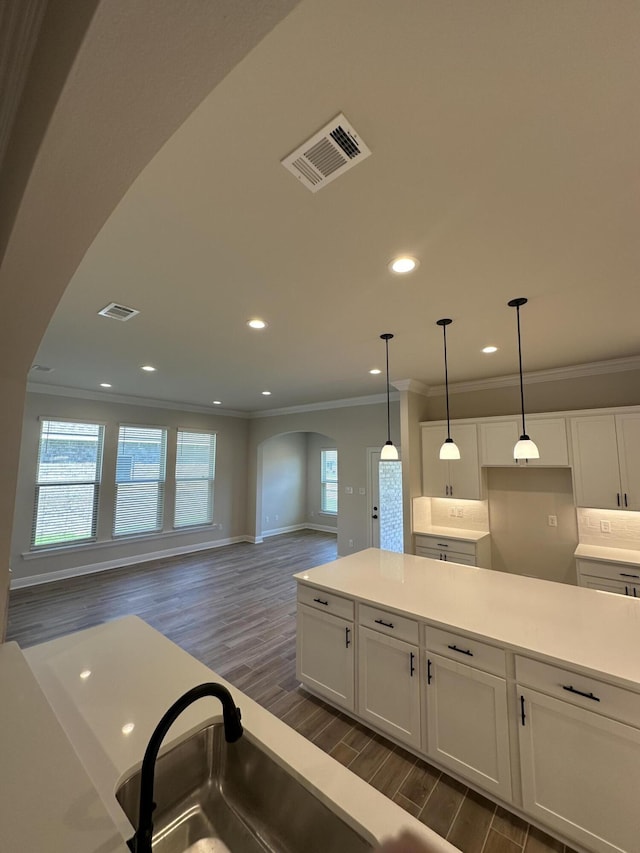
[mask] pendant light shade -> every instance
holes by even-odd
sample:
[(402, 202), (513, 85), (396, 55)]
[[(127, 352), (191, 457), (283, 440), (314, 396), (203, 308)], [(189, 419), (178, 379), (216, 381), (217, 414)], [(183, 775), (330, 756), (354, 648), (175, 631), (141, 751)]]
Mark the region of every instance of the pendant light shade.
[(521, 297), (509, 301), (507, 306), (516, 308), (519, 363), (520, 391), (521, 399), (522, 427), (522, 433), (514, 448), (514, 460), (527, 459), (539, 459), (539, 452), (537, 446), (526, 433), (522, 366), (521, 343), (520, 318), (520, 307), (526, 304), (528, 300)]
[(445, 378), (446, 400), (447, 422), (447, 438), (440, 448), (439, 457), (442, 460), (455, 460), (460, 459), (460, 453), (459, 449), (451, 437), (450, 432), (450, 422), (449, 403), (448, 380), (447, 348), (446, 337), (446, 327), (452, 323), (452, 319), (444, 318), (437, 321), (437, 325), (441, 326), (443, 330), (444, 352)]
[(385, 341), (386, 353), (386, 381), (387, 403), (387, 430), (388, 438), (383, 448), (382, 446), (380, 460), (387, 461), (398, 460), (398, 453), (397, 449), (393, 444), (390, 437), (390, 402), (389, 379), (389, 367), (388, 344), (389, 340), (395, 336), (390, 333), (384, 333), (379, 337)]

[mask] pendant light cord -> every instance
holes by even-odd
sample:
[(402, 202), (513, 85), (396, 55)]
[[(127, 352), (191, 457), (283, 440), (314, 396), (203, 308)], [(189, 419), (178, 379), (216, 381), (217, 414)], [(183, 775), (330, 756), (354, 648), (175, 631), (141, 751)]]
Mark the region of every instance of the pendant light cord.
[(450, 441), (450, 419), (449, 404), (448, 381), (447, 347), (446, 338), (446, 325), (443, 323), (444, 349), (445, 380), (446, 396), (447, 426), (447, 437)]
[(517, 317), (518, 352), (519, 356), (520, 391), (521, 400), (522, 422), (522, 432), (523, 436), (526, 435), (525, 416), (523, 381), (522, 356), (521, 349), (520, 314), (519, 316), (520, 305), (516, 305)]
[(385, 339), (386, 351), (386, 374), (387, 396), (387, 411), (388, 433), (388, 441), (390, 444), (390, 402), (389, 379), (389, 362), (388, 343), (388, 339), (389, 338)]

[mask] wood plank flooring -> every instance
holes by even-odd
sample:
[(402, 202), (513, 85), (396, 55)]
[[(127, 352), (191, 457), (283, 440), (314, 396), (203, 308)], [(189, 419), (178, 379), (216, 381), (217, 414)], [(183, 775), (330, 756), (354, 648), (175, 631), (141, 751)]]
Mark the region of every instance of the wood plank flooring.
[(291, 574), (336, 559), (336, 537), (310, 530), (271, 538), (259, 545), (239, 544), (11, 592), (7, 640), (15, 640), (24, 648), (131, 613), (139, 616), (269, 710), (352, 771), (466, 853), (569, 853), (573, 851), (406, 751), (303, 691), (295, 679), (296, 588)]

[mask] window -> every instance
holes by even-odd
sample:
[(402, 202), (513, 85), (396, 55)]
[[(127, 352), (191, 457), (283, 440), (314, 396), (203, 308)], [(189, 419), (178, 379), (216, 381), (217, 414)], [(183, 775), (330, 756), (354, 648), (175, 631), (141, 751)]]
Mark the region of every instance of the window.
[(337, 514), (338, 506), (338, 465), (337, 450), (333, 449), (321, 450), (321, 511), (326, 513)]
[(120, 425), (119, 432), (116, 471), (116, 490), (114, 536), (123, 536), (161, 530), (163, 525), (164, 493), (166, 448), (166, 429)]
[(98, 497), (101, 471), (104, 430), (101, 425), (96, 424), (43, 420), (40, 437), (36, 487), (34, 518), (31, 539), (31, 548), (50, 547), (92, 540), (96, 538)]
[(215, 469), (216, 435), (212, 433), (201, 433), (178, 429), (177, 437), (175, 511), (174, 524), (176, 528), (194, 525), (208, 524), (213, 521), (213, 496)]

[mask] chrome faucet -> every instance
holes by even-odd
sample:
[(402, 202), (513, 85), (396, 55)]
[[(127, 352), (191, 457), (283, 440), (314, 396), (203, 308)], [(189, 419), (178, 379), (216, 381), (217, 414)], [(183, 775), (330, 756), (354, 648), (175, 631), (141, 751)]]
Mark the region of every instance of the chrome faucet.
[(180, 714), (192, 703), (204, 696), (213, 696), (220, 699), (223, 709), (224, 734), (227, 742), (235, 742), (243, 735), (240, 710), (235, 704), (229, 691), (223, 686), (217, 683), (204, 683), (189, 690), (174, 703), (163, 716), (151, 736), (143, 758), (140, 781), (140, 797), (138, 823), (137, 829), (133, 837), (126, 842), (132, 853), (152, 853), (153, 812), (156, 807), (153, 797), (155, 766), (158, 753), (163, 740), (170, 727)]

